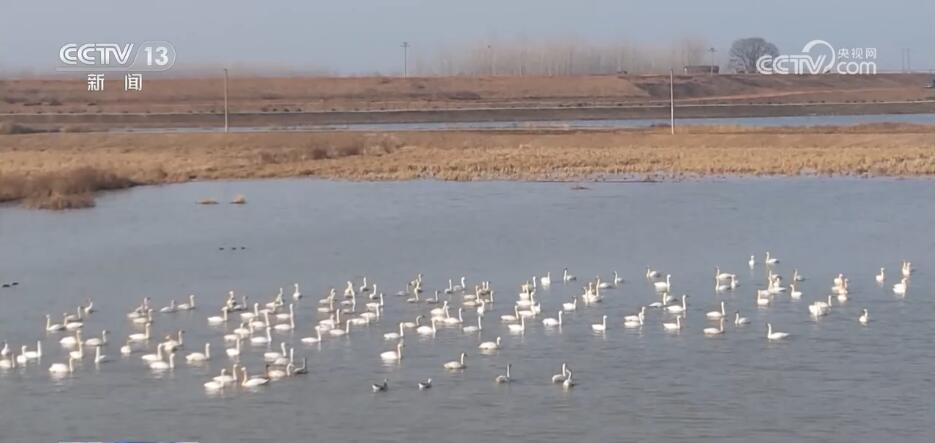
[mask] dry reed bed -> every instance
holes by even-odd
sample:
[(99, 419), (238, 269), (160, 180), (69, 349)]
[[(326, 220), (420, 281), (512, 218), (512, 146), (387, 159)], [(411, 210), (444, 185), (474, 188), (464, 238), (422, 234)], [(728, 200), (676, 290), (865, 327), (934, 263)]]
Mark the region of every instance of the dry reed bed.
[(935, 174), (935, 127), (887, 124), (837, 128), (777, 128), (689, 127), (672, 136), (664, 129), (617, 131), (485, 132), (426, 132), (387, 134), (328, 133), (185, 134), (35, 134), (0, 136), (0, 201), (21, 200), (30, 207), (68, 208), (91, 204), (92, 191), (136, 185), (200, 180), (305, 176), (355, 180), (398, 180), (427, 178), (447, 180), (580, 180), (622, 175), (662, 176), (839, 174), (879, 176), (915, 176)]

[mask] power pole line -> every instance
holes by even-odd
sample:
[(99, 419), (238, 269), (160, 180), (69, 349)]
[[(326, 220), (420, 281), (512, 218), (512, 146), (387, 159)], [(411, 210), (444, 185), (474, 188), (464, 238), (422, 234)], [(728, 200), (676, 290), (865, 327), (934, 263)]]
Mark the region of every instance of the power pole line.
[(709, 74), (713, 76), (715, 69), (715, 54), (717, 50), (713, 47), (712, 47), (707, 50), (710, 54), (710, 61)]
[(408, 49), (411, 45), (406, 41), (404, 41), (401, 46), (403, 49), (403, 76), (408, 78)]
[(670, 132), (673, 136), (675, 134), (674, 117), (674, 75), (673, 70), (671, 67), (669, 71), (670, 77)]
[(224, 129), (225, 133), (229, 133), (229, 110), (228, 91), (229, 73), (227, 68), (224, 68)]
[(490, 75), (492, 76), (496, 75), (495, 59), (495, 55), (494, 50), (492, 45), (488, 45), (487, 47), (489, 52), (488, 56), (490, 65), (489, 66)]

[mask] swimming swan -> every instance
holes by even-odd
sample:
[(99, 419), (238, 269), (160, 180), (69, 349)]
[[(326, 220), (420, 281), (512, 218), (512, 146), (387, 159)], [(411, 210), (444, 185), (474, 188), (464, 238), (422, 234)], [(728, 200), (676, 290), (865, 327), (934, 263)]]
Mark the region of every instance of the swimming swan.
[(483, 342), (478, 346), (479, 350), (484, 351), (492, 351), (501, 349), (501, 337), (498, 336), (495, 341), (489, 341)]
[(402, 353), (401, 351), (404, 346), (403, 340), (397, 343), (396, 351), (385, 351), (380, 354), (380, 358), (385, 361), (398, 361), (402, 359)]
[(446, 362), (443, 366), (445, 369), (452, 370), (462, 370), (466, 368), (465, 359), (467, 354), (463, 352), (460, 355), (460, 360)]
[(787, 338), (790, 334), (783, 332), (775, 332), (773, 331), (771, 323), (767, 323), (767, 339), (771, 341), (777, 340), (781, 340)]
[(506, 367), (506, 372), (505, 376), (504, 374), (499, 375), (495, 378), (495, 382), (499, 384), (511, 383), (511, 367), (512, 365), (508, 363)]
[(724, 301), (720, 301), (720, 311), (711, 311), (706, 313), (706, 317), (709, 319), (721, 319), (726, 316), (725, 303)]
[(602, 322), (599, 324), (592, 324), (591, 327), (593, 331), (598, 332), (605, 332), (607, 328), (607, 315), (603, 315), (602, 318)]

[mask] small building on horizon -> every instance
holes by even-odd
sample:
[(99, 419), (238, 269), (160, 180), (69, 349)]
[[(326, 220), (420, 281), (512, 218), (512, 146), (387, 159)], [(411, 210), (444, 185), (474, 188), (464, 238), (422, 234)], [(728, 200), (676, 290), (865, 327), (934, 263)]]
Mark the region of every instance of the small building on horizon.
[(685, 65), (683, 68), (683, 73), (688, 75), (707, 74), (719, 74), (719, 65)]

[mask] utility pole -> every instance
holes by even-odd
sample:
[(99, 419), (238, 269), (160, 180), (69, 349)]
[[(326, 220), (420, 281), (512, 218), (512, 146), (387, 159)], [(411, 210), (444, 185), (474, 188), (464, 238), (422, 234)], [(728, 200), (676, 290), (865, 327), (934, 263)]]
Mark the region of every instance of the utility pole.
[(673, 70), (671, 67), (669, 71), (670, 77), (670, 132), (673, 136), (675, 134), (674, 117), (674, 75)]
[(490, 65), (489, 67), (490, 75), (492, 76), (496, 75), (495, 60), (495, 56), (492, 44), (487, 46), (488, 50), (489, 54), (488, 53)]
[(403, 49), (403, 76), (408, 78), (408, 49), (411, 45), (406, 41), (404, 41), (401, 46)]
[(227, 68), (224, 68), (224, 132), (227, 133), (229, 132), (229, 122), (228, 89), (229, 73)]
[(713, 76), (715, 69), (715, 54), (717, 50), (713, 47), (712, 47), (707, 50), (710, 54), (710, 61), (709, 74)]

